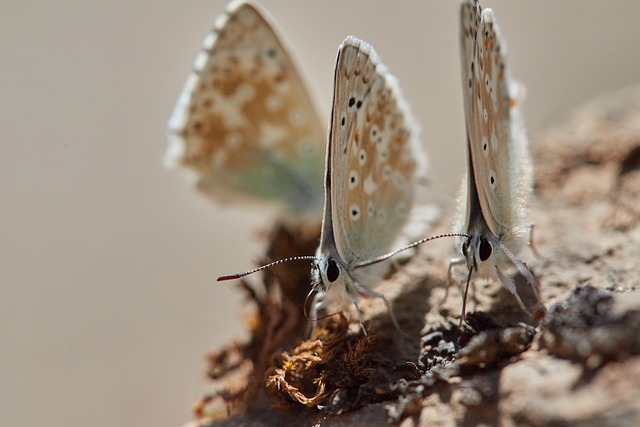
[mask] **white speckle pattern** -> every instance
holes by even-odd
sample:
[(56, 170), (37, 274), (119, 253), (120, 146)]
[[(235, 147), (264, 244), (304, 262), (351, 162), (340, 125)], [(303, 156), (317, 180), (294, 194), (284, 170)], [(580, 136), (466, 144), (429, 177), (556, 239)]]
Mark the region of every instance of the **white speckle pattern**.
[(369, 201), (367, 207), (368, 219), (372, 219), (376, 216), (375, 215), (376, 212), (374, 203), (371, 201)]
[(290, 117), (290, 123), (295, 126), (297, 127), (303, 125), (305, 122), (305, 116), (304, 114), (301, 110), (297, 109), (291, 112)]
[(377, 186), (371, 174), (366, 178), (366, 179), (363, 186), (363, 190), (365, 194), (370, 196), (371, 195), (376, 192)]
[(255, 94), (255, 89), (253, 85), (247, 82), (246, 82), (239, 85), (237, 91), (237, 97), (243, 104), (250, 101), (254, 98)]
[(383, 181), (387, 181), (391, 178), (392, 174), (392, 170), (390, 166), (387, 164), (385, 164), (383, 168), (382, 177)]
[(238, 133), (229, 133), (224, 137), (225, 146), (229, 148), (230, 149), (235, 149), (239, 147), (242, 136)]
[(282, 107), (282, 101), (279, 96), (275, 95), (272, 95), (266, 98), (266, 108), (271, 112), (275, 112), (279, 111)]
[(223, 168), (226, 162), (227, 158), (227, 154), (224, 150), (219, 150), (219, 151), (215, 153), (212, 159), (212, 167), (216, 169)]
[(319, 221), (322, 214), (324, 158), (326, 143), (326, 122), (320, 119), (289, 55), (287, 46), (277, 36), (269, 17), (258, 7), (244, 0), (234, 0), (228, 6), (226, 12), (217, 19), (213, 30), (206, 36), (168, 123), (169, 143), (164, 162), (171, 166), (182, 166), (193, 171), (197, 179), (197, 186), (203, 193), (220, 202), (249, 201), (279, 206), (280, 219), (295, 223)]
[(378, 222), (383, 224), (386, 223), (387, 219), (387, 214), (386, 210), (382, 209), (378, 209), (376, 215)]
[(397, 190), (404, 190), (407, 184), (406, 180), (401, 172), (398, 171), (394, 173), (393, 181), (395, 186)]

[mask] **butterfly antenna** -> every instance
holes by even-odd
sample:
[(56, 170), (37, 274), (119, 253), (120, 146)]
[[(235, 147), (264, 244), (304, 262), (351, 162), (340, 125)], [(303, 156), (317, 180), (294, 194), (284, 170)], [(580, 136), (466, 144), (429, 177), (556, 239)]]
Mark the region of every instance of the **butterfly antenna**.
[(463, 237), (470, 238), (470, 236), (466, 234), (462, 233), (446, 233), (421, 239), (414, 242), (408, 245), (383, 255), (379, 256), (375, 258), (359, 262), (354, 264), (353, 268), (358, 268), (367, 266), (381, 262), (386, 260), (394, 256), (399, 253), (404, 251), (415, 247), (423, 243), (433, 240), (445, 237)]
[(317, 259), (316, 256), (297, 256), (283, 259), (261, 266), (245, 272), (234, 274), (221, 276), (217, 278), (217, 281), (224, 281), (238, 279), (250, 275), (254, 273), (271, 267), (285, 262), (303, 260), (313, 260)]

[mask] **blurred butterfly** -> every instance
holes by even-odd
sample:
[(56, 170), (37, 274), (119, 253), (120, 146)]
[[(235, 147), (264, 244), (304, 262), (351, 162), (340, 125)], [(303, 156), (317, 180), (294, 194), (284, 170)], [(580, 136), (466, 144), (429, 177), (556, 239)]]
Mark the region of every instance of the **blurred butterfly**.
[(319, 221), (322, 210), (323, 153), (326, 142), (326, 130), (289, 55), (287, 46), (279, 39), (269, 18), (254, 5), (245, 1), (235, 1), (229, 4), (224, 14), (218, 18), (212, 31), (206, 38), (168, 123), (169, 145), (164, 162), (170, 166), (180, 165), (195, 172), (198, 189), (206, 195), (223, 202), (251, 201), (273, 204), (279, 207), (283, 219), (298, 221)]
[(315, 256), (304, 256), (281, 260), (244, 273), (221, 277), (217, 280), (227, 280), (241, 277), (282, 262), (304, 259), (313, 261), (312, 276), (312, 291), (314, 295), (309, 318), (317, 320), (318, 312), (330, 305), (352, 303), (355, 307), (362, 330), (366, 334), (362, 316), (358, 304), (358, 296), (377, 297), (383, 299), (397, 328), (399, 328), (387, 299), (372, 288), (380, 282), (388, 265), (380, 263), (398, 251), (375, 258), (390, 249), (407, 223), (413, 203), (416, 177), (421, 173), (425, 159), (418, 137), (418, 130), (408, 106), (402, 95), (396, 78), (389, 73), (369, 44), (350, 35), (340, 44), (335, 68), (333, 101), (326, 159), (324, 212), (320, 244)]
[(459, 215), (453, 230), (463, 231), (470, 236), (461, 241), (464, 258), (453, 259), (451, 265), (466, 262), (469, 272), (464, 298), (462, 316), (465, 317), (466, 294), (473, 272), (482, 278), (497, 279), (514, 295), (521, 307), (525, 307), (517, 291), (515, 283), (502, 272), (501, 268), (512, 264), (536, 291), (537, 283), (525, 262), (515, 257), (522, 245), (526, 244), (531, 228), (526, 219), (526, 203), (531, 187), (532, 171), (526, 145), (527, 141), (518, 106), (521, 87), (509, 77), (506, 65), (506, 47), (491, 9), (482, 10), (477, 0), (462, 0), (460, 10), (460, 47), (468, 155), (468, 168), (466, 182), (463, 186)]

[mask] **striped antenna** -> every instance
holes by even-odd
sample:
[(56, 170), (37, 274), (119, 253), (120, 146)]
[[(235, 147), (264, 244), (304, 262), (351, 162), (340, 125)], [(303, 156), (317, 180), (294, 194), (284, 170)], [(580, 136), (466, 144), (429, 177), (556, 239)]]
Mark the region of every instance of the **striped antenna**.
[(462, 233), (446, 233), (421, 239), (410, 244), (406, 246), (393, 251), (375, 258), (359, 262), (354, 264), (353, 268), (359, 268), (367, 266), (381, 262), (385, 260), (394, 256), (399, 253), (417, 246), (423, 243), (440, 238), (447, 237), (463, 237), (470, 238), (470, 236), (466, 234)]
[(234, 274), (221, 276), (217, 278), (217, 281), (224, 281), (238, 279), (250, 275), (254, 273), (262, 270), (285, 262), (303, 260), (313, 260), (317, 259), (316, 256), (297, 256), (295, 257), (287, 258), (276, 261), (253, 269), (245, 272)]

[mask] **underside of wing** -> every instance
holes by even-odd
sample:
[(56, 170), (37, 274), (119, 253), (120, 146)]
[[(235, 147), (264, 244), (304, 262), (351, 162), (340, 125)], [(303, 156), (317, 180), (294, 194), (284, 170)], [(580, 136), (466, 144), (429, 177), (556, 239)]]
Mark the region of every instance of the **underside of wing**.
[(417, 128), (408, 106), (401, 94), (397, 81), (387, 70), (369, 44), (354, 37), (348, 37), (340, 47), (336, 66), (334, 94), (330, 133), (331, 193), (333, 224), (336, 246), (343, 260), (349, 263), (379, 255), (388, 250), (408, 218), (413, 202), (415, 176), (420, 169), (422, 153)]
[(475, 108), (474, 96), (476, 41), (478, 30), (480, 23), (481, 7), (477, 1), (469, 0), (462, 0), (460, 4), (459, 14), (460, 24), (460, 53), (461, 75), (465, 120), (468, 160), (467, 174), (457, 201), (458, 210), (455, 221), (454, 232), (465, 232), (468, 228), (471, 213), (469, 199), (476, 190), (473, 176), (469, 176), (472, 170), (470, 149), (473, 139), (474, 124), (472, 120)]
[(274, 201), (286, 204), (290, 210), (315, 209), (319, 214), (321, 210), (326, 131), (289, 55), (288, 50), (275, 33), (271, 23), (256, 7), (244, 1), (231, 3), (225, 13), (216, 21), (215, 28), (206, 38), (168, 124), (170, 144), (166, 156), (166, 163), (186, 167), (196, 172), (199, 189), (216, 198), (262, 200)]
[[(465, 110), (470, 157), (473, 164), (473, 182), (477, 188), (479, 203), (487, 225), (496, 236), (501, 237), (520, 222), (524, 213), (524, 186), (528, 175), (527, 164), (525, 140), (522, 126), (513, 128), (512, 117), (518, 100), (514, 94), (515, 83), (510, 82), (506, 61), (506, 47), (498, 28), (493, 12), (489, 9), (482, 10), (476, 2), (465, 2), (461, 10), (461, 50), (463, 58), (463, 81), (465, 96)], [(473, 36), (473, 28), (478, 28)], [(465, 17), (465, 13), (469, 13), (469, 18)]]

